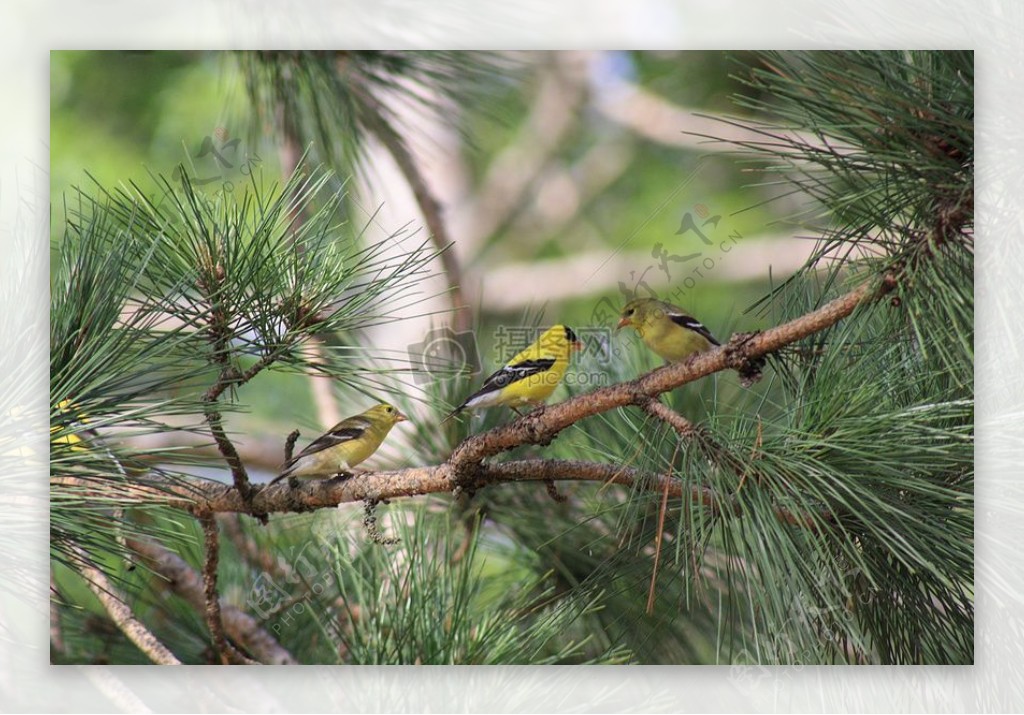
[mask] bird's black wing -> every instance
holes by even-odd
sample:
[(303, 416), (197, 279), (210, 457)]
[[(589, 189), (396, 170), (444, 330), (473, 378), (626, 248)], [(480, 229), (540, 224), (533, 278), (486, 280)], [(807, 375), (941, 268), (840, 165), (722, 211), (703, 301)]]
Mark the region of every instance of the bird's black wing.
[(673, 322), (680, 326), (693, 331), (705, 337), (712, 345), (719, 346), (720, 342), (715, 338), (705, 326), (693, 317), (679, 313), (669, 313), (668, 316)]
[(289, 472), (302, 458), (345, 442), (361, 437), (371, 425), (368, 420), (358, 417), (346, 419), (308, 445), (284, 465), (281, 470), (281, 474), (268, 483), (273, 484), (287, 476)]
[(330, 431), (322, 435), (305, 447), (292, 461), (296, 461), (301, 458), (351, 440), (361, 437), (369, 427), (369, 422), (361, 420), (357, 424), (351, 417)]
[(524, 379), (551, 369), (555, 362), (555, 358), (545, 358), (527, 360), (511, 365), (507, 365), (494, 373), (486, 379), (481, 388), (473, 397), (498, 390)]

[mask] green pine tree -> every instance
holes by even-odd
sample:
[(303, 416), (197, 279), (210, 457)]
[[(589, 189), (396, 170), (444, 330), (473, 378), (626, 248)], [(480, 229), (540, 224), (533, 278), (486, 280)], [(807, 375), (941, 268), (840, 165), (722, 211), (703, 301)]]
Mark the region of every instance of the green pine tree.
[[(364, 328), (395, 320), (395, 308), (422, 300), (419, 288), (439, 254), (451, 290), (453, 320), (470, 320), (459, 288), (461, 268), (449, 256), (443, 215), (405, 140), (417, 128), (403, 123), (395, 103), (410, 102), (424, 112), (467, 99), (510, 70), (502, 60), (458, 53), (241, 53), (236, 62), (245, 75), (258, 126), (271, 125), (290, 178), (279, 186), (255, 173), (246, 186), (232, 192), (205, 190), (185, 166), (174, 176), (156, 176), (157, 193), (92, 184), (68, 201), (63, 234), (55, 248), (51, 306), (51, 595), (63, 638), (53, 662), (217, 662), (383, 663), (969, 663), (973, 661), (973, 55), (968, 52), (764, 53), (752, 68), (740, 64), (737, 122), (760, 137), (733, 146), (738, 160), (805, 209), (792, 219), (818, 238), (809, 262), (750, 309), (766, 326), (762, 334), (738, 334), (720, 351), (630, 382), (655, 364), (631, 354), (599, 368), (610, 383), (600, 404), (588, 388), (570, 388), (571, 402), (515, 424), (495, 410), (473, 424), (472, 433), (493, 429), (519, 447), (511, 453), (471, 435), (467, 422), (436, 428), (466, 383), (448, 381), (417, 395), (411, 390), (410, 366), (364, 346)], [(332, 377), (342, 392), (428, 410), (438, 418), (412, 428), (404, 468), (342, 483), (265, 490), (254, 480), (231, 419), (245, 410), (267, 372)], [(364, 147), (372, 136), (396, 159), (430, 226), (430, 235), (397, 256), (364, 238), (339, 177), (370, 171)], [(199, 468), (218, 468), (226, 483), (198, 478)], [(141, 435), (169, 438), (148, 448)]]

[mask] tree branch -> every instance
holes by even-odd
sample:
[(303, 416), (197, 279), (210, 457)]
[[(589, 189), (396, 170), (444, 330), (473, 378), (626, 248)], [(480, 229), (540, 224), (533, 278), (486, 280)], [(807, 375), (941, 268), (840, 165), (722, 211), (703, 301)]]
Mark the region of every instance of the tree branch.
[(639, 401), (638, 406), (653, 416), (669, 424), (677, 433), (682, 438), (687, 438), (692, 437), (697, 434), (697, 429), (694, 424), (655, 398), (651, 397)]
[[(284, 481), (275, 486), (255, 485), (252, 507), (266, 513), (306, 512), (347, 503), (449, 493), (459, 485), (450, 462), (437, 465), (354, 475), (348, 478), (304, 481), (291, 490)], [(471, 473), (470, 489), (478, 489), (503, 483), (565, 481), (591, 482), (647, 489), (678, 498), (688, 494), (690, 499), (715, 513), (740, 514), (740, 504), (731, 496), (718, 494), (709, 487), (693, 485), (685, 492), (681, 481), (663, 475), (626, 466), (575, 460), (527, 459), (475, 466)], [(118, 493), (122, 499), (131, 494), (140, 501), (161, 504), (194, 512), (248, 513), (250, 507), (232, 486), (210, 481), (192, 480), (163, 486), (139, 485), (126, 492), (123, 485)], [(794, 513), (779, 505), (774, 511), (781, 521), (814, 529), (818, 522), (833, 520), (832, 514), (821, 512), (814, 516)], [(105, 485), (97, 481), (94, 488), (101, 494)], [(69, 483), (73, 478), (65, 477), (50, 482)], [(199, 607), (203, 608), (202, 589), (199, 585)]]
[(430, 189), (407, 144), (384, 118), (386, 111), (372, 91), (360, 91), (361, 100), (370, 108), (373, 115), (367, 125), (392, 156), (409, 185), (422, 214), (443, 266), (453, 309), (453, 331), (462, 332), (472, 329), (472, 314), (464, 293), (461, 268), (453, 250), (453, 242), (442, 215), (441, 206)]
[(181, 665), (180, 661), (136, 617), (121, 595), (112, 585), (103, 571), (94, 565), (83, 549), (76, 546), (73, 548), (79, 558), (77, 569), (109, 615), (116, 626), (153, 662), (160, 665)]
[(831, 326), (850, 314), (860, 305), (890, 291), (895, 285), (895, 280), (887, 275), (878, 286), (866, 283), (820, 308), (781, 325), (756, 334), (735, 334), (727, 344), (696, 355), (683, 362), (664, 366), (633, 380), (592, 391), (541, 409), (479, 435), (471, 436), (456, 448), (447, 462), (458, 472), (478, 464), (484, 459), (524, 444), (547, 444), (563, 430), (581, 419), (617, 408), (633, 405), (641, 406), (663, 393), (722, 370), (735, 369), (743, 373), (750, 370), (757, 360), (787, 345)]
[[(290, 490), (284, 482), (275, 489), (257, 485), (249, 502), (239, 489), (213, 482), (187, 481), (115, 486), (120, 499), (131, 494), (141, 500), (163, 503), (200, 514), (208, 512), (237, 512), (261, 514), (332, 507), (341, 503), (448, 492), (458, 487), (478, 488), (506, 481), (597, 481), (664, 489), (664, 476), (647, 473), (624, 466), (562, 460), (525, 460), (486, 465), (483, 460), (521, 445), (550, 443), (562, 430), (584, 418), (620, 407), (639, 406), (671, 424), (682, 435), (691, 436), (698, 432), (690, 422), (663, 406), (659, 408), (656, 396), (723, 369), (744, 371), (768, 354), (837, 323), (861, 305), (890, 292), (897, 282), (887, 274), (878, 284), (866, 283), (816, 310), (783, 324), (756, 334), (737, 334), (726, 344), (678, 363), (661, 367), (634, 380), (598, 389), (538, 410), (482, 434), (471, 436), (458, 446), (447, 461), (439, 465), (361, 475), (343, 479), (315, 480)], [(694, 487), (689, 496), (694, 501), (716, 510), (735, 509), (735, 502), (704, 487)], [(813, 528), (821, 521), (835, 518), (827, 511), (814, 515), (794, 514), (779, 506), (775, 513), (786, 522)], [(51, 480), (51, 485), (77, 486), (95, 490), (111, 489), (104, 481), (62, 476)], [(669, 496), (682, 496), (682, 487), (676, 483), (669, 484)]]
[[(164, 579), (172, 590), (192, 605), (198, 611), (204, 614), (206, 606), (202, 577), (178, 555), (160, 544), (147, 541), (131, 540), (128, 545), (141, 556), (155, 573)], [(261, 627), (258, 621), (237, 607), (221, 602), (220, 609), (225, 633), (264, 664), (297, 664), (295, 658)]]
[(204, 512), (199, 517), (205, 535), (205, 555), (203, 576), (205, 603), (204, 614), (211, 636), (215, 652), (223, 664), (255, 664), (236, 650), (228, 641), (225, 634), (220, 605), (220, 599), (217, 589), (217, 571), (219, 560), (219, 536), (215, 515), (211, 512)]
[[(244, 373), (240, 373), (230, 365), (226, 352), (215, 349), (214, 359), (222, 366), (216, 382), (203, 395), (204, 413), (212, 435), (220, 453), (225, 460), (231, 472), (234, 485), (245, 499), (251, 499), (252, 489), (245, 466), (234, 444), (228, 437), (223, 425), (222, 416), (216, 408), (216, 403), (220, 396), (230, 386), (239, 386), (245, 384), (271, 363), (277, 357), (274, 352), (266, 353)], [(254, 510), (253, 515), (265, 522), (265, 516)], [(221, 341), (215, 337), (213, 340), (215, 345)]]

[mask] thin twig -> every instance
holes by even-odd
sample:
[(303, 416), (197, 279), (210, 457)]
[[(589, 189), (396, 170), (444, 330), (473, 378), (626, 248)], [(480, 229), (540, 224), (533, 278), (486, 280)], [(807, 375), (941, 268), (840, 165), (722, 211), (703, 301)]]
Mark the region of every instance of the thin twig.
[(287, 436), (285, 444), (284, 455), (284, 463), (286, 464), (292, 460), (295, 443), (300, 435), (300, 431), (296, 428)]
[(557, 486), (554, 480), (546, 480), (545, 484), (548, 496), (557, 503), (564, 503), (568, 501), (568, 498), (558, 492)]
[(234, 445), (228, 437), (224, 428), (221, 414), (213, 406), (213, 401), (207, 401), (205, 416), (214, 440), (232, 475), (234, 486), (247, 501), (251, 497), (252, 489), (245, 467)]
[[(235, 446), (225, 431), (221, 414), (216, 408), (217, 400), (229, 386), (241, 386), (253, 378), (274, 360), (275, 355), (271, 352), (266, 354), (244, 372), (240, 373), (231, 366), (224, 350), (215, 348), (214, 358), (221, 365), (221, 370), (216, 381), (203, 396), (204, 413), (212, 435), (220, 453), (229, 467), (235, 487), (247, 501), (251, 499), (252, 487), (249, 481), (247, 471)], [(265, 523), (267, 518), (255, 510), (251, 514)], [(215, 345), (220, 342), (220, 338), (212, 338)]]
[(697, 435), (697, 429), (694, 424), (658, 400), (652, 397), (644, 397), (639, 399), (638, 405), (648, 413), (670, 425), (682, 439), (689, 438)]
[(92, 563), (91, 559), (81, 547), (73, 546), (78, 560), (75, 566), (117, 627), (153, 662), (160, 665), (181, 665), (181, 663), (167, 647), (162, 644), (134, 614), (123, 597), (112, 585), (104, 572)]
[(255, 662), (238, 652), (227, 640), (222, 619), (219, 594), (217, 588), (217, 571), (219, 560), (219, 535), (215, 516), (211, 511), (200, 514), (199, 519), (203, 527), (205, 539), (205, 554), (203, 576), (205, 603), (204, 613), (216, 655), (223, 664), (237, 663), (246, 664), (255, 664)]
[(63, 655), (66, 653), (61, 624), (60, 603), (63, 598), (56, 584), (54, 577), (52, 568), (50, 569), (50, 577), (49, 631), (51, 651)]
[[(659, 508), (658, 525), (655, 540), (655, 550), (646, 611), (649, 616), (653, 613), (654, 607), (657, 574), (660, 561), (661, 548), (663, 539), (664, 525), (667, 509), (668, 495), (670, 479), (665, 479)], [(674, 465), (679, 446), (677, 442), (670, 465)]]
[(375, 543), (382, 545), (394, 545), (400, 543), (400, 539), (396, 537), (389, 537), (384, 535), (379, 529), (377, 525), (376, 508), (379, 502), (374, 499), (368, 498), (363, 500), (364, 508), (364, 514), (363, 525), (368, 538)]

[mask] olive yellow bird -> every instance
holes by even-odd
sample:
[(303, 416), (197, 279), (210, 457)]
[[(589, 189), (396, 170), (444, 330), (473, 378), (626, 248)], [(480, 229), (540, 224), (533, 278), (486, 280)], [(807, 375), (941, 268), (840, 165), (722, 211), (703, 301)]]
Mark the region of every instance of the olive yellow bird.
[(504, 405), (514, 409), (523, 406), (540, 404), (549, 398), (564, 376), (569, 364), (571, 353), (582, 349), (582, 345), (571, 328), (563, 325), (555, 325), (547, 330), (533, 343), (515, 356), (503, 367), (488, 377), (478, 391), (474, 393), (444, 419), (442, 423), (464, 410)]
[(721, 344), (703, 324), (694, 318), (685, 310), (672, 304), (654, 299), (634, 299), (626, 304), (622, 310), (617, 330), (627, 326), (634, 328), (639, 336), (650, 349), (666, 361), (679, 362), (693, 354), (707, 350)]
[(391, 404), (381, 403), (358, 415), (346, 418), (311, 443), (282, 467), (282, 472), (270, 484), (289, 477), (304, 478), (321, 478), (344, 474), (351, 474), (354, 467), (364, 461), (376, 452), (394, 425), (408, 419)]

